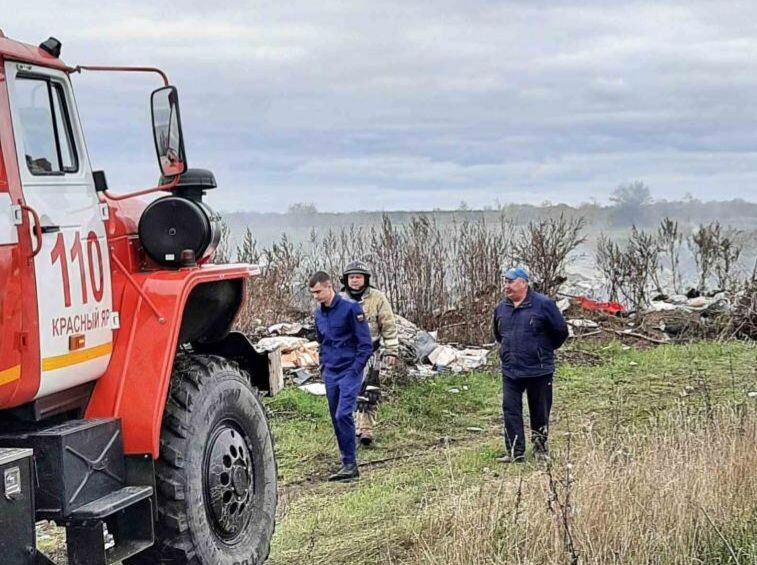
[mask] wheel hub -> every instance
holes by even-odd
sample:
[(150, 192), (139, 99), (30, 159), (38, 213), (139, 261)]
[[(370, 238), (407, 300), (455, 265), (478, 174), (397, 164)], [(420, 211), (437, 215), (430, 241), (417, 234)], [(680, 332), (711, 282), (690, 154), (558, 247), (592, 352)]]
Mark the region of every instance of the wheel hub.
[(252, 499), (254, 491), (252, 460), (247, 438), (236, 423), (228, 420), (219, 423), (214, 429), (210, 437), (206, 451), (204, 471), (204, 491), (209, 520), (214, 531), (223, 541), (233, 544), (246, 527), (253, 510)]
[(249, 488), (249, 478), (246, 470), (243, 466), (236, 465), (233, 470), (232, 475), (232, 482), (237, 496), (245, 496)]

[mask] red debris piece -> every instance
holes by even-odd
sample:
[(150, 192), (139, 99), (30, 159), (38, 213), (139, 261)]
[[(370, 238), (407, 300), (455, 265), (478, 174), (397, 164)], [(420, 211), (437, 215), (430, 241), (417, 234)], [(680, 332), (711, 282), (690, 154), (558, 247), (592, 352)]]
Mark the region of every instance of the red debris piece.
[(576, 303), (581, 307), (587, 310), (603, 312), (614, 315), (625, 311), (623, 305), (618, 302), (610, 301), (612, 302), (600, 302), (584, 296), (579, 296), (575, 298)]

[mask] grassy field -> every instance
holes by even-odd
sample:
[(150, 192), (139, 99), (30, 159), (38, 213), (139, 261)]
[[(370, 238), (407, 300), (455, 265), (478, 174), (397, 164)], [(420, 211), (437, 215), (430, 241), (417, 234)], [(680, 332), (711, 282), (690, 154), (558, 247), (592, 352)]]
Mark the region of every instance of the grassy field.
[[(592, 361), (590, 365), (562, 364), (555, 379), (551, 437), (552, 463), (503, 466), (494, 460), (503, 452), (500, 409), (501, 385), (497, 369), (465, 375), (450, 375), (389, 389), (381, 409), (377, 446), (360, 450), (361, 480), (345, 486), (324, 481), (339, 460), (324, 398), (289, 389), (269, 401), (279, 465), (280, 487), (279, 513), (270, 564), (420, 564), (457, 565), (600, 563), (712, 563), (757, 564), (757, 345), (713, 342), (642, 350), (625, 348), (618, 344), (591, 348), (571, 357)], [(63, 562), (62, 530), (41, 525), (39, 546)]]
[(554, 461), (549, 465), (526, 464), (507, 467), (494, 461), (501, 454), (500, 379), (496, 371), (442, 377), (391, 390), (381, 409), (378, 446), (360, 451), (361, 481), (350, 485), (335, 485), (323, 481), (338, 460), (325, 400), (290, 389), (270, 401), (279, 463), (281, 498), (271, 563), (356, 564), (383, 563), (495, 564), (506, 563), (757, 563), (757, 399), (748, 393), (757, 391), (757, 346), (737, 343), (701, 343), (643, 350), (625, 349), (616, 344), (587, 352), (594, 366), (561, 365), (555, 381), (551, 444)]

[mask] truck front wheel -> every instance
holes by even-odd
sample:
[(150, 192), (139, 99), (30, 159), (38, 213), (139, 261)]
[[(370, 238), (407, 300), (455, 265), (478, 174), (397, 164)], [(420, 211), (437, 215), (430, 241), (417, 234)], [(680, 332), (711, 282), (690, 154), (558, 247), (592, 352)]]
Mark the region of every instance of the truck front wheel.
[(272, 438), (264, 409), (247, 376), (234, 364), (219, 356), (181, 354), (176, 358), (161, 431), (160, 456), (156, 463), (158, 518), (155, 545), (137, 557), (136, 563), (261, 564), (267, 559), (274, 527), (277, 494), (276, 469)]

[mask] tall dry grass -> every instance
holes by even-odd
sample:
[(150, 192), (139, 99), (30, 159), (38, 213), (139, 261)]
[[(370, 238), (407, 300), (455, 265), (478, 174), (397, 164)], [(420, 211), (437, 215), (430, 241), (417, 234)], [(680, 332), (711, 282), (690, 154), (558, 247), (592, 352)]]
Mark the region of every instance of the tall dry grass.
[(449, 496), (441, 508), (437, 504), (421, 513), (408, 540), (394, 540), (386, 550), (384, 562), (409, 564), (490, 565), (507, 563), (540, 564), (586, 563), (757, 563), (757, 418), (753, 407), (748, 409), (743, 405), (694, 416), (682, 412), (672, 414), (652, 429), (627, 429), (606, 437), (593, 432), (576, 433), (555, 454), (551, 466), (538, 473), (507, 474), (504, 478), (461, 493), (451, 484)]

